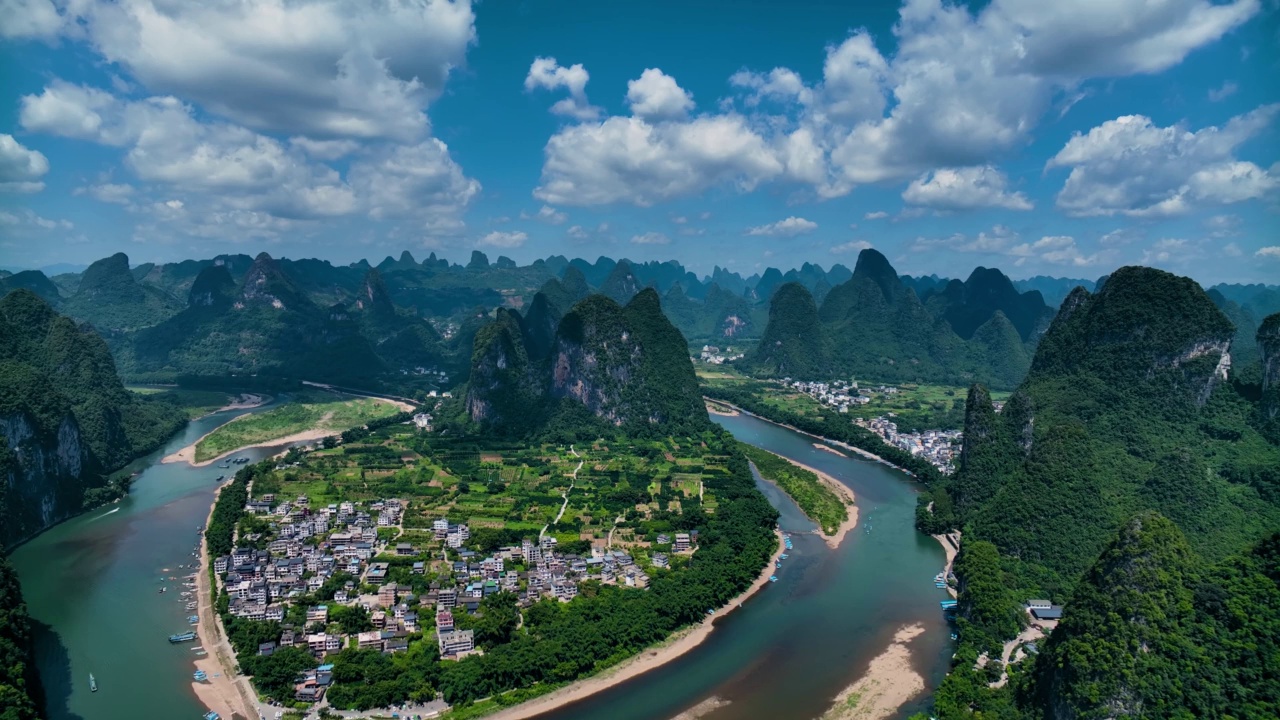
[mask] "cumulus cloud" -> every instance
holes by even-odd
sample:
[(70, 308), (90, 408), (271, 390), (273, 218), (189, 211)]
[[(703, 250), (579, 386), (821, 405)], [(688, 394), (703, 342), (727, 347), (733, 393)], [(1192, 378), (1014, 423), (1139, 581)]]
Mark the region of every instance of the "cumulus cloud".
[(78, 188), (73, 193), (77, 195), (87, 194), (98, 201), (103, 202), (124, 205), (128, 205), (135, 192), (133, 185), (104, 182), (96, 185)]
[(585, 94), (585, 87), (589, 79), (589, 74), (581, 63), (568, 67), (561, 67), (553, 57), (538, 57), (533, 61), (524, 82), (525, 91), (540, 89), (554, 91), (563, 88), (569, 92), (569, 96), (553, 105), (551, 109), (553, 113), (584, 121), (596, 119), (602, 112), (600, 108), (590, 105)]
[(0, 192), (10, 192), (29, 193), (38, 192), (44, 189), (44, 184), (41, 179), (49, 170), (48, 160), (41, 152), (24, 147), (11, 135), (0, 133)]
[(1260, 258), (1275, 259), (1280, 259), (1280, 246), (1267, 246), (1259, 249), (1254, 253), (1255, 256)]
[[(475, 39), (474, 15), (469, 0), (373, 3), (346, 1), (219, 0), (194, 3), (136, 0), (117, 2), (87, 0), (66, 5), (59, 29), (82, 38), (99, 54), (154, 93), (176, 95), (247, 127), (322, 137), (391, 138), (407, 142), (415, 140), (429, 127), (424, 109), (439, 96), (452, 69), (463, 64), (468, 47)], [(50, 25), (44, 3), (26, 0), (7, 26), (36, 27), (46, 34)]]
[(650, 123), (635, 117), (610, 117), (602, 123), (569, 126), (552, 137), (546, 146), (542, 180), (533, 195), (546, 202), (563, 205), (594, 205), (621, 202), (642, 206), (701, 191), (718, 184), (730, 184), (742, 190), (753, 190), (760, 182), (783, 173), (783, 165), (761, 136), (755, 133), (741, 115), (704, 116), (684, 123)]
[(1124, 116), (1104, 123), (1085, 133), (1076, 133), (1056, 156), (1048, 161), (1046, 168), (1068, 167), (1072, 170), (1057, 197), (1057, 206), (1070, 214), (1084, 216), (1097, 215), (1164, 216), (1180, 214), (1197, 204), (1233, 203), (1264, 196), (1278, 187), (1276, 175), (1252, 163), (1237, 160), (1233, 155), (1237, 147), (1269, 126), (1280, 110), (1280, 104), (1271, 104), (1236, 117), (1220, 127), (1212, 126), (1194, 132), (1179, 126), (1157, 127), (1150, 118), (1140, 115)]
[(506, 232), (500, 231), (494, 231), (487, 234), (480, 239), (478, 244), (484, 246), (509, 249), (519, 247), (524, 244), (528, 237), (526, 233), (519, 231)]
[(58, 11), (57, 7), (49, 0), (0, 0), (0, 38), (13, 39), (34, 39), (53, 40), (63, 28), (65, 19)]
[(553, 225), (559, 225), (566, 222), (568, 215), (548, 205), (543, 205), (536, 213), (530, 214), (522, 211), (520, 215), (521, 219), (535, 219)]
[(979, 208), (1001, 208), (1013, 210), (1031, 210), (1033, 205), (1022, 192), (1009, 193), (1006, 189), (1007, 183), (1005, 175), (994, 167), (988, 165), (963, 168), (942, 168), (927, 173), (914, 180), (901, 195), (909, 204), (943, 210), (967, 210)]
[[(719, 185), (749, 191), (762, 182), (788, 182), (808, 188), (820, 198), (842, 196), (861, 184), (906, 181), (943, 168), (983, 168), (1027, 145), (1038, 122), (1065, 95), (1079, 96), (1079, 84), (1090, 79), (1159, 72), (1178, 63), (1195, 49), (1211, 43), (1260, 12), (1260, 0), (1236, 0), (1218, 5), (1208, 0), (1119, 0), (1103, 5), (1079, 0), (1048, 5), (1030, 0), (993, 0), (978, 11), (936, 0), (905, 0), (893, 30), (893, 54), (883, 54), (870, 34), (861, 30), (827, 48), (820, 78), (809, 82), (793, 69), (743, 70), (729, 78), (735, 93), (712, 112), (682, 120), (688, 106), (673, 92), (672, 112), (658, 114), (633, 101), (631, 115), (607, 118), (602, 124), (561, 129), (547, 144), (542, 182), (535, 194), (544, 199), (577, 197), (580, 204), (627, 202), (644, 205)], [(751, 161), (727, 169), (723, 156), (685, 158), (680, 144), (692, 126), (728, 128), (741, 147), (751, 147)], [(1001, 207), (1029, 207), (1025, 196), (989, 191), (978, 196)], [(1249, 182), (1245, 168), (1236, 168), (1235, 183)], [(667, 89), (680, 87), (671, 79)]]
[(1219, 102), (1235, 94), (1239, 88), (1234, 82), (1228, 81), (1221, 86), (1217, 88), (1210, 89), (1207, 94), (1208, 99), (1212, 102)]
[(818, 223), (799, 217), (792, 216), (780, 221), (750, 228), (746, 231), (746, 235), (761, 236), (783, 236), (790, 237), (811, 232), (817, 229)]
[(682, 117), (695, 106), (691, 95), (679, 86), (674, 78), (655, 68), (651, 68), (643, 71), (639, 79), (628, 81), (627, 101), (634, 116), (647, 119), (669, 119)]
[(630, 240), (631, 244), (644, 245), (666, 245), (670, 243), (670, 238), (664, 234), (659, 232), (648, 232), (633, 236)]
[(937, 238), (918, 237), (910, 243), (909, 249), (914, 252), (927, 252), (941, 249), (964, 253), (999, 254), (1008, 254), (1011, 248), (1019, 239), (1018, 233), (1006, 226), (997, 224), (989, 231), (982, 231), (972, 237), (962, 233), (955, 233), (947, 237)]
[(1025, 243), (1012, 247), (1008, 254), (1016, 258), (1015, 265), (1021, 266), (1030, 261), (1038, 261), (1054, 265), (1065, 265), (1075, 267), (1087, 267), (1098, 263), (1099, 258), (1097, 254), (1085, 256), (1071, 236), (1046, 236), (1032, 243)]
[(869, 220), (873, 220), (884, 219), (889, 217), (889, 213), (884, 211), (872, 211), (874, 212), (869, 212), (864, 215), (864, 219)]
[(873, 247), (870, 242), (863, 240), (855, 240), (834, 246), (829, 249), (831, 253), (836, 254), (855, 253), (865, 249), (869, 249)]

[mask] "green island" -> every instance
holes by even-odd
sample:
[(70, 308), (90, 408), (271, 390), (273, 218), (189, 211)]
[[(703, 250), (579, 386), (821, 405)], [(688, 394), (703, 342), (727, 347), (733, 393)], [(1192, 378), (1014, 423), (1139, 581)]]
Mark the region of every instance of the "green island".
[(309, 431), (330, 431), (334, 433), (396, 414), (399, 410), (394, 404), (377, 399), (345, 396), (326, 391), (296, 391), (292, 400), (280, 407), (241, 417), (218, 428), (196, 444), (195, 462), (204, 462), (239, 448), (270, 441)]
[(806, 515), (820, 526), (824, 534), (832, 537), (849, 517), (846, 503), (814, 473), (770, 452), (739, 441), (739, 448), (756, 467), (762, 477), (775, 483), (789, 495)]
[(125, 387), (133, 393), (160, 402), (174, 406), (186, 413), (189, 419), (195, 419), (207, 415), (224, 407), (236, 400), (235, 395), (224, 391), (187, 388), (172, 386), (129, 385)]
[[(220, 587), (217, 605), (241, 667), (262, 696), (305, 708), (310, 697), (298, 677), (316, 678), (315, 645), (325, 655), (328, 704), (359, 710), (441, 698), (453, 707), (448, 717), (462, 718), (521, 701), (617, 664), (728, 603), (756, 579), (773, 551), (777, 513), (756, 490), (746, 459), (728, 433), (713, 427), (693, 436), (640, 440), (620, 435), (586, 443), (520, 442), (427, 433), (408, 423), (378, 424), (343, 434), (342, 443), (244, 467), (222, 492), (205, 535)], [(239, 584), (236, 567), (309, 556), (322, 544), (336, 560), (358, 539), (370, 547), (368, 563), (341, 560), (323, 577), (308, 571), (281, 579), (298, 587), (267, 606), (228, 593)], [(275, 652), (259, 654), (268, 642)]]

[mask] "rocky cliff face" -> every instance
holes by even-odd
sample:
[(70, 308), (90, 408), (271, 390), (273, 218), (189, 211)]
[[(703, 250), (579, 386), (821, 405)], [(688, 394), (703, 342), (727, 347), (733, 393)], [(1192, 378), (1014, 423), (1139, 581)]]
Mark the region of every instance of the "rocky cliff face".
[(91, 456), (74, 417), (68, 414), (63, 417), (52, 437), (43, 437), (32, 418), (27, 413), (12, 413), (0, 416), (0, 440), (6, 443), (8, 456), (0, 461), (0, 476), (4, 480), (3, 497), (4, 522), (0, 528), (0, 545), (10, 546), (30, 538), (42, 530), (74, 515), (82, 509), (86, 478), (92, 466)]
[(1263, 368), (1263, 390), (1262, 407), (1264, 415), (1269, 421), (1280, 417), (1280, 313), (1275, 313), (1264, 319), (1257, 334), (1257, 340)]
[(542, 346), (540, 335), (552, 316), (539, 312), (535, 329), (515, 312), (503, 309), (476, 335), (466, 405), (467, 415), (472, 421), (511, 432), (533, 429), (538, 423), (560, 411), (567, 400), (607, 423), (639, 432), (676, 427), (701, 429), (708, 422), (684, 339), (662, 312), (656, 291), (646, 287), (625, 308), (603, 295), (588, 296), (560, 319), (545, 357), (531, 351), (532, 343)]

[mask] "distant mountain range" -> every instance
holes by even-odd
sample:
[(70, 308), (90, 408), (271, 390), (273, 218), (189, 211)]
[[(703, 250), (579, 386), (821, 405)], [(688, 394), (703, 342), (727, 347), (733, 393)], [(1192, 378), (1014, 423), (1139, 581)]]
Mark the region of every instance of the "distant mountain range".
[[(701, 278), (675, 261), (641, 263), (602, 257), (592, 261), (555, 255), (522, 267), (503, 255), (494, 260), (476, 250), (464, 266), (430, 255), (420, 262), (407, 252), (376, 264), (335, 265), (321, 260), (222, 255), (212, 259), (131, 266), (123, 253), (104, 258), (81, 271), (50, 276), (40, 271), (0, 272), (0, 293), (26, 288), (76, 320), (91, 323), (108, 342), (123, 375), (134, 380), (168, 381), (185, 376), (241, 374), (299, 377), (374, 386), (429, 389), (461, 382), (470, 366), (473, 338), (500, 306), (526, 315), (540, 290), (547, 298), (532, 319), (544, 318), (551, 305), (563, 312), (591, 292), (600, 292), (622, 306), (646, 286), (656, 289), (664, 313), (690, 343), (755, 349), (752, 361), (757, 371), (812, 376), (840, 372), (887, 380), (910, 379), (980, 380), (1004, 387), (1016, 384), (1027, 367), (1038, 336), (1062, 298), (1074, 287), (1094, 288), (1097, 281), (1045, 278), (1011, 281), (997, 270), (980, 268), (966, 279), (899, 276), (879, 253), (862, 257), (853, 271), (839, 263), (826, 270), (810, 262), (785, 272), (774, 267), (748, 277), (719, 267)], [(1280, 303), (1280, 287), (1223, 285), (1215, 287), (1215, 300), (1246, 334)], [(799, 327), (821, 327), (822, 344), (783, 350), (777, 340), (795, 331), (781, 325), (769, 330), (771, 314), (782, 322), (794, 312), (805, 313), (803, 300), (791, 289), (776, 310), (771, 301), (788, 284), (807, 292), (820, 316), (818, 326), (798, 316)], [(304, 359), (284, 351), (297, 346), (309, 349)], [(768, 334), (779, 357), (757, 341)]]

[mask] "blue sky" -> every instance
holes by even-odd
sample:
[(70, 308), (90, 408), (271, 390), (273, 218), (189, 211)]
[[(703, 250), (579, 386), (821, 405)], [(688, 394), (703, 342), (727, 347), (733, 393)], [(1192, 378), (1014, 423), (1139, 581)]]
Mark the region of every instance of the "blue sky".
[(84, 263), (122, 249), (134, 262), (175, 260), (231, 252), (350, 261), (409, 251), (464, 261), (472, 248), (524, 262), (551, 254), (680, 260), (700, 273), (719, 265), (742, 271), (852, 261), (863, 246), (882, 250), (902, 273), (964, 276), (976, 265), (998, 266), (1011, 275), (1095, 277), (1127, 263), (1152, 264), (1207, 282), (1276, 282), (1280, 275), (1280, 98), (1280, 27), (1276, 0), (1062, 0), (1006, 0), (968, 5), (919, 0), (902, 3), (730, 2), (312, 2), (273, 0), (0, 0), (0, 267)]

